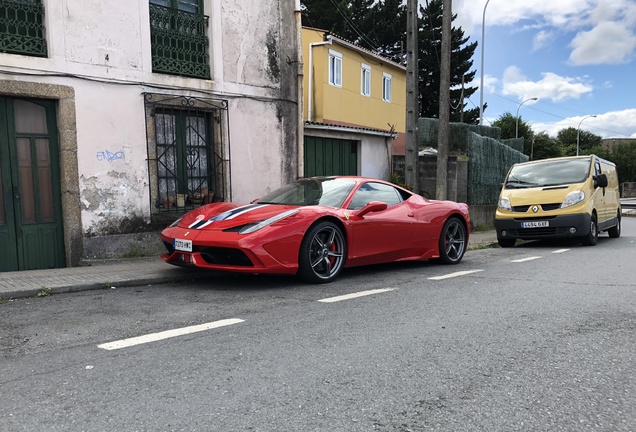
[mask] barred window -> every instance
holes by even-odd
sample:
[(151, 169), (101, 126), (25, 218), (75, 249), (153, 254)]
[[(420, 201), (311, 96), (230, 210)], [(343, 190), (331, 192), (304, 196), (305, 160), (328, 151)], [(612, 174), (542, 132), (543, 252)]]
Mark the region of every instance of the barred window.
[(0, 52), (19, 54), (42, 57), (47, 57), (47, 46), (45, 38), (44, 25), (44, 8), (40, 0), (0, 0)]
[(227, 132), (227, 101), (154, 94), (146, 93), (145, 99), (147, 122), (149, 165), (151, 180), (151, 199), (154, 204), (154, 213), (175, 212), (183, 212), (207, 203), (223, 201), (229, 197), (230, 192), (228, 183), (229, 175), (229, 144)]
[(207, 32), (209, 18), (203, 14), (203, 0), (150, 0), (150, 21), (152, 52), (152, 66), (154, 72), (210, 79), (209, 53), (209, 43)]

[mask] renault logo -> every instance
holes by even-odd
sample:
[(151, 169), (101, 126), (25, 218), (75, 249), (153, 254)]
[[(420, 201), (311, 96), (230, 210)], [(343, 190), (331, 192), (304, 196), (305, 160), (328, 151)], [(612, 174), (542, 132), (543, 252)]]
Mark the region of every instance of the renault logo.
[(540, 208), (536, 205), (535, 204), (532, 208), (532, 211), (535, 213), (537, 213), (539, 209)]

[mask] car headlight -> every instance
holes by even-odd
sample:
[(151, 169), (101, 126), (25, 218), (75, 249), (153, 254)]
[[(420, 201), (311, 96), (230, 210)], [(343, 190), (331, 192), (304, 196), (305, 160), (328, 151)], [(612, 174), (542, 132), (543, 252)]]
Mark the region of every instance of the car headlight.
[(585, 198), (585, 194), (584, 192), (579, 190), (579, 191), (570, 192), (566, 197), (562, 204), (561, 204), (560, 208), (566, 208), (576, 204), (584, 200)]
[(512, 211), (512, 210), (509, 198), (505, 197), (503, 197), (499, 199), (498, 204), (499, 209), (507, 211)]
[(181, 218), (183, 217), (179, 218), (170, 225), (170, 227), (174, 227), (178, 226), (179, 222), (183, 219)]
[(259, 230), (276, 222), (299, 212), (299, 209), (290, 210), (271, 217), (267, 219), (252, 225), (249, 225), (239, 231), (239, 234), (249, 234)]

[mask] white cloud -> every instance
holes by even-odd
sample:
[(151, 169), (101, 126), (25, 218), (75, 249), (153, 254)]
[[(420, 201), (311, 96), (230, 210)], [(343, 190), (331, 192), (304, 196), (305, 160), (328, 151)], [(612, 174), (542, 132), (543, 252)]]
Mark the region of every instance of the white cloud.
[[(494, 0), (489, 0), (485, 16), (486, 28), (493, 26), (515, 26), (517, 31), (533, 31), (540, 28), (534, 38), (534, 51), (543, 47), (557, 34), (576, 34), (570, 44), (573, 50), (570, 56), (570, 63), (574, 65), (603, 64), (616, 64), (628, 62), (636, 50), (636, 37), (633, 30), (636, 26), (636, 2), (629, 0), (537, 0), (530, 2)], [(457, 16), (455, 23), (470, 35), (481, 30), (485, 1), (465, 0), (456, 0), (453, 9)]]
[(581, 130), (585, 130), (591, 132), (604, 138), (621, 137), (636, 137), (636, 109), (627, 109), (625, 110), (608, 112), (594, 117), (580, 116), (568, 118), (555, 123), (532, 123), (532, 129), (536, 132), (546, 131), (550, 136), (555, 137), (560, 130), (571, 127), (576, 128), (580, 126)]
[(555, 37), (554, 33), (550, 31), (540, 30), (535, 36), (533, 40), (533, 51), (537, 51), (550, 43)]
[(503, 94), (517, 96), (519, 100), (523, 100), (534, 97), (541, 99), (549, 99), (554, 102), (558, 102), (570, 99), (580, 99), (583, 95), (593, 92), (593, 87), (585, 82), (580, 78), (575, 78), (560, 76), (551, 72), (542, 73), (543, 78), (538, 81), (531, 81), (526, 78), (518, 67), (514, 66), (510, 66), (504, 71), (503, 86)]
[(570, 62), (575, 65), (604, 64), (618, 64), (628, 62), (632, 53), (636, 48), (636, 36), (626, 28), (615, 22), (606, 21), (599, 24), (590, 31), (578, 33), (572, 41), (571, 46), (573, 50), (570, 56)]

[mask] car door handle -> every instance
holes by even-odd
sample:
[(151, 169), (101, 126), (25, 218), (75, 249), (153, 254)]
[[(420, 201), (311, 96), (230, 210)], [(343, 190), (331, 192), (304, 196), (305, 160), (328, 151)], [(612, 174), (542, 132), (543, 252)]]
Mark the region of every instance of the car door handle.
[(414, 213), (408, 213), (407, 216), (410, 217), (415, 217)]

